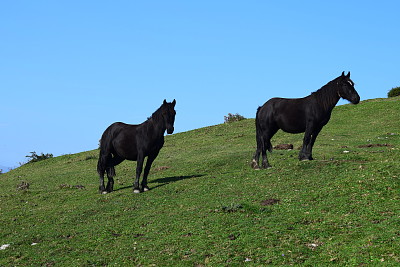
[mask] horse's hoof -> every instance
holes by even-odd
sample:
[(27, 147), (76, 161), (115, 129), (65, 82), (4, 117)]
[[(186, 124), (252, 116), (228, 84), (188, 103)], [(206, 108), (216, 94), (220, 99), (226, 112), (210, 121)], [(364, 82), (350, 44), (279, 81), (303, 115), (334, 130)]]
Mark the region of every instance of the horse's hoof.
[(304, 157), (299, 156), (299, 160), (302, 161), (309, 161), (313, 160), (313, 157), (312, 156), (306, 157), (308, 156), (302, 156)]
[(148, 187), (144, 187), (143, 190), (143, 192), (146, 192), (150, 190)]
[(253, 159), (251, 165), (252, 168), (256, 170), (259, 170), (260, 168), (256, 160)]
[(105, 191), (102, 191), (101, 194), (107, 194), (109, 192)]
[(140, 190), (139, 189), (135, 189), (134, 188), (133, 193), (140, 193)]
[(264, 164), (263, 162), (262, 167), (264, 169), (268, 169), (273, 167), (269, 164), (267, 163)]
[(260, 170), (261, 169), (260, 166), (257, 165), (255, 166), (252, 165), (251, 167), (255, 170)]

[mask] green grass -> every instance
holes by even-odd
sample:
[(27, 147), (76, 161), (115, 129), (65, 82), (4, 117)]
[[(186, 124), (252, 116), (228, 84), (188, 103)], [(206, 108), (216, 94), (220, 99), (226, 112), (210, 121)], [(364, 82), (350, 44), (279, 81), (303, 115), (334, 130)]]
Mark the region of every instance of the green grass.
[[(22, 166), (0, 176), (0, 220), (1, 226), (0, 245), (11, 244), (8, 248), (0, 251), (0, 266), (99, 266), (114, 265), (199, 266), (304, 264), (311, 266), (332, 264), (351, 265), (400, 264), (400, 189), (399, 185), (400, 131), (399, 117), (400, 109), (400, 98), (366, 100), (357, 105), (345, 105), (334, 108), (331, 120), (318, 137), (313, 151), (314, 161), (299, 162), (297, 158), (303, 135), (290, 135), (279, 131), (272, 141), (273, 145), (290, 142), (296, 148), (291, 151), (275, 151), (268, 155), (273, 168), (259, 171), (250, 169), (250, 162), (255, 149), (255, 128), (253, 119), (203, 128), (166, 137), (165, 146), (154, 163), (149, 179), (150, 192), (133, 195), (132, 186), (135, 163), (125, 162), (117, 167), (116, 191), (106, 195), (98, 195), (98, 178), (96, 172), (98, 150), (63, 156)], [(23, 181), (29, 183), (29, 189), (16, 189)], [(280, 200), (273, 205), (262, 204), (269, 199)]]

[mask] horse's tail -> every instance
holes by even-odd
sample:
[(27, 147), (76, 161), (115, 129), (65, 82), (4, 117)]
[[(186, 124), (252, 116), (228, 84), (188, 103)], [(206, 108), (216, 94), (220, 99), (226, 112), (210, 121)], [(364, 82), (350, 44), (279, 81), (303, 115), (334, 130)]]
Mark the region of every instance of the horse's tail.
[(255, 125), (256, 123), (256, 135), (257, 147), (261, 149), (262, 151), (267, 150), (270, 152), (272, 152), (272, 145), (270, 141), (271, 140), (265, 140), (263, 133), (262, 127), (261, 126), (261, 122), (260, 111), (262, 107), (258, 107), (256, 114)]
[(99, 158), (97, 166), (97, 171), (100, 175), (104, 174), (104, 171), (107, 170), (109, 176), (113, 177), (114, 175), (115, 177), (115, 171), (114, 167), (108, 168), (107, 167), (107, 161), (110, 157), (111, 159), (112, 142), (114, 134), (113, 125), (110, 125), (104, 132), (100, 140), (100, 149)]

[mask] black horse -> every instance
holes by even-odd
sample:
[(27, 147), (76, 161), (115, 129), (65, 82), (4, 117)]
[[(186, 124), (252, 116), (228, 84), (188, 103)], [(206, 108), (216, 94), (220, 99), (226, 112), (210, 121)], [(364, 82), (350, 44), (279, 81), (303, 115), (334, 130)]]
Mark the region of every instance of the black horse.
[(360, 98), (354, 87), (354, 83), (350, 78), (350, 72), (346, 75), (342, 71), (342, 75), (331, 81), (321, 88), (307, 97), (294, 99), (278, 98), (273, 98), (266, 102), (263, 106), (258, 108), (256, 116), (256, 133), (257, 149), (255, 153), (251, 164), (254, 169), (259, 169), (258, 165), (260, 154), (262, 154), (262, 168), (267, 168), (271, 167), (266, 156), (266, 150), (272, 152), (272, 146), (270, 140), (279, 129), (289, 133), (300, 133), (305, 132), (302, 149), (299, 154), (299, 160), (312, 160), (312, 148), (317, 136), (323, 127), (329, 120), (333, 109), (341, 97), (355, 104), (359, 104)]
[[(147, 180), (151, 165), (157, 156), (164, 143), (164, 133), (172, 134), (174, 130), (174, 123), (176, 113), (174, 109), (176, 101), (167, 103), (165, 99), (160, 108), (153, 113), (151, 117), (144, 122), (138, 125), (132, 125), (119, 122), (114, 123), (107, 128), (103, 134), (100, 141), (100, 153), (97, 167), (97, 171), (100, 177), (100, 181), (99, 192), (105, 194), (113, 191), (115, 171), (114, 167), (126, 159), (133, 161), (137, 161), (136, 176), (133, 187), (134, 193), (140, 193), (139, 180), (142, 170), (145, 156), (147, 160), (141, 185), (142, 191), (148, 191)], [(106, 171), (108, 179), (107, 187), (104, 186), (104, 174)]]

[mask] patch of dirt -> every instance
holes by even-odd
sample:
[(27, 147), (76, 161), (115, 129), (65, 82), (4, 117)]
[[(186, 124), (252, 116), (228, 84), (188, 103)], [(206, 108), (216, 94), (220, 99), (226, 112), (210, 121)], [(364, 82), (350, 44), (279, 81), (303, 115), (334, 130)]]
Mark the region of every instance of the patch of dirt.
[(320, 246), (324, 244), (323, 242), (316, 242), (314, 243), (307, 243), (306, 245), (309, 249), (314, 250), (318, 248)]
[(17, 190), (25, 190), (29, 189), (30, 184), (28, 182), (22, 181), (21, 184), (17, 185)]
[(145, 234), (137, 233), (132, 236), (135, 238), (143, 237), (144, 235)]
[(115, 237), (117, 237), (121, 236), (121, 234), (113, 232), (111, 232), (111, 235)]
[(182, 235), (184, 237), (191, 237), (193, 234), (189, 232), (189, 233)]
[(60, 189), (68, 188), (71, 189), (85, 189), (85, 186), (81, 185), (74, 185), (62, 184), (58, 186), (60, 187)]
[(264, 206), (273, 205), (278, 203), (281, 201), (278, 199), (268, 199), (261, 201), (261, 205)]
[(166, 166), (161, 166), (156, 168), (153, 170), (158, 171), (166, 170), (172, 167)]
[(393, 147), (393, 145), (389, 144), (366, 144), (364, 145), (360, 145), (357, 147), (361, 148), (365, 148), (380, 147)]
[(277, 150), (289, 150), (293, 149), (293, 144), (279, 144), (273, 147), (273, 148)]
[(236, 240), (240, 235), (241, 234), (234, 235), (236, 234), (230, 234), (228, 237), (228, 239), (232, 240)]

